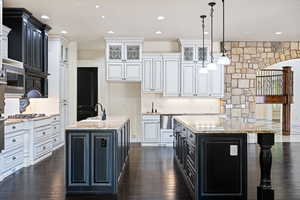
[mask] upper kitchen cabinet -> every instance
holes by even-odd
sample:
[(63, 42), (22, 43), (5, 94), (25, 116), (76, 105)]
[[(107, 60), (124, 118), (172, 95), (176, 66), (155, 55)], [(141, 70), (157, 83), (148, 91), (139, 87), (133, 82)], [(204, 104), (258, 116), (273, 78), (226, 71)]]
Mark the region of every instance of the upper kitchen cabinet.
[[(198, 40), (186, 40), (180, 39), (181, 51), (182, 55), (181, 62), (183, 63), (187, 63), (191, 64), (192, 63), (196, 64), (199, 63), (206, 62), (208, 61), (209, 49), (209, 41), (205, 41), (204, 48), (203, 47), (202, 41)], [(204, 57), (203, 55), (204, 52)]]
[(181, 78), (180, 79), (181, 73), (180, 54), (174, 53), (171, 54), (164, 54), (163, 57), (164, 66), (163, 67), (164, 81), (164, 85), (163, 83), (164, 88), (163, 92), (164, 96), (180, 96), (181, 94), (181, 86), (180, 82)]
[(12, 29), (8, 37), (8, 57), (19, 61), (23, 63), (25, 70), (25, 84), (26, 92), (33, 89), (37, 89), (41, 92), (43, 96), (47, 96), (48, 86), (47, 82), (48, 68), (48, 32), (51, 28), (47, 25), (42, 23), (33, 16), (30, 12), (23, 8), (3, 8), (3, 24)]
[(143, 92), (148, 93), (162, 93), (163, 91), (163, 60), (162, 55), (158, 54), (144, 54), (143, 59), (143, 75), (142, 84)]
[(128, 81), (137, 82), (141, 81), (142, 63), (142, 55), (143, 39), (139, 38), (105, 38), (106, 42), (106, 56), (107, 76), (107, 80), (112, 81)]

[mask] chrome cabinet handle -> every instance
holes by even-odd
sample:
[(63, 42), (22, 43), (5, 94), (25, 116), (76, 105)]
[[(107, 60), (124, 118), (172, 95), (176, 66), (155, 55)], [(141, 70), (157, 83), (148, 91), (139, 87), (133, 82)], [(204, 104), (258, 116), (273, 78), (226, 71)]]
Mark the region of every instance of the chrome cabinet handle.
[(47, 147), (43, 146), (43, 150), (47, 149), (45, 148)]
[(16, 160), (16, 157), (14, 156), (13, 155), (12, 160)]
[(14, 127), (13, 125), (12, 129), (16, 129), (15, 125)]
[(44, 132), (41, 134), (45, 135), (47, 133)]
[(13, 143), (16, 142), (16, 139), (13, 139), (12, 141)]

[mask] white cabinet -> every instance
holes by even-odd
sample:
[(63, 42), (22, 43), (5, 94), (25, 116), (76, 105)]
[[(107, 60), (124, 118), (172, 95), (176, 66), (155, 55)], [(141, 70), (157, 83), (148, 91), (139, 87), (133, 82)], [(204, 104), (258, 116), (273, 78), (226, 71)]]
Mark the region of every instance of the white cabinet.
[(161, 55), (157, 54), (158, 55), (152, 54), (151, 55), (147, 54), (149, 55), (144, 55), (143, 62), (143, 78), (142, 82), (143, 88), (143, 92), (148, 93), (161, 93), (163, 88), (163, 60)]
[(1, 52), (2, 58), (8, 58), (8, 35), (11, 30), (11, 29), (3, 25), (2, 26), (2, 42), (1, 46), (2, 44), (1, 48), (2, 46)]
[[(205, 62), (209, 61), (208, 60), (210, 44), (209, 41), (205, 40), (204, 43), (204, 48), (201, 40), (186, 40), (180, 39), (181, 49), (182, 56), (181, 61), (182, 59), (182, 63), (195, 63), (193, 64), (202, 63), (204, 59)], [(204, 56), (203, 58), (203, 54), (204, 52)]]
[(195, 66), (196, 65), (192, 64), (183, 63), (182, 66), (182, 75), (181, 94), (183, 96), (195, 96), (196, 92), (196, 71)]
[(105, 38), (106, 42), (106, 58), (107, 76), (107, 80), (112, 81), (130, 81), (137, 82), (141, 81), (142, 55), (142, 49), (143, 39), (139, 38)]
[(170, 54), (166, 55), (163, 55), (164, 67), (164, 72), (163, 70), (164, 78), (164, 96), (180, 96), (180, 80), (181, 72), (180, 67), (181, 69), (180, 60), (180, 54)]
[(223, 97), (224, 95), (224, 65), (218, 65), (217, 68), (217, 70), (213, 71), (209, 71), (208, 77), (209, 91), (209, 95), (215, 97)]
[(160, 115), (144, 115), (143, 118), (142, 124), (143, 138), (143, 142), (144, 144), (151, 143), (159, 143), (160, 141)]

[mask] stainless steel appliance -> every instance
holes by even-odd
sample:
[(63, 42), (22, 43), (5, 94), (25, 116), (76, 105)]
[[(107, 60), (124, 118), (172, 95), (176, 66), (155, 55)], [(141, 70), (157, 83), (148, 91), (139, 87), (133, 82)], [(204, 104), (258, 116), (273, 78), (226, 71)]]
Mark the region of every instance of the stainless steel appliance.
[(163, 129), (173, 129), (173, 116), (175, 115), (163, 114), (161, 115), (160, 116), (160, 128)]
[(4, 93), (17, 94), (23, 95), (25, 91), (25, 70), (22, 68), (14, 66), (7, 64), (3, 64), (3, 70), (7, 71), (6, 72), (6, 78), (7, 86)]

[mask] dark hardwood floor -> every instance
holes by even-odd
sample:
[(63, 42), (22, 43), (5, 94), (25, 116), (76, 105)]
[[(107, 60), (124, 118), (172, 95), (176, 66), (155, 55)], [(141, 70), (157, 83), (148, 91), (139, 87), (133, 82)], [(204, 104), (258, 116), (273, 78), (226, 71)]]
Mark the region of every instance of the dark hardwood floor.
[[(172, 148), (162, 147), (149, 147), (145, 148), (137, 147), (131, 147), (129, 166), (125, 174), (117, 200), (190, 200), (187, 188), (185, 186), (182, 178), (174, 165)], [(53, 156), (34, 166), (20, 170), (0, 183), (0, 200), (62, 200), (66, 199), (71, 200), (104, 200), (117, 199), (108, 196), (104, 197), (87, 197), (83, 196), (66, 198), (64, 192), (64, 149), (62, 148), (54, 152)], [(300, 200), (300, 143), (277, 143), (273, 149), (273, 166), (272, 177), (276, 200)], [(248, 200), (256, 200), (256, 187), (259, 179), (258, 156), (259, 151), (255, 145), (252, 144), (248, 146), (249, 163), (248, 161)]]

